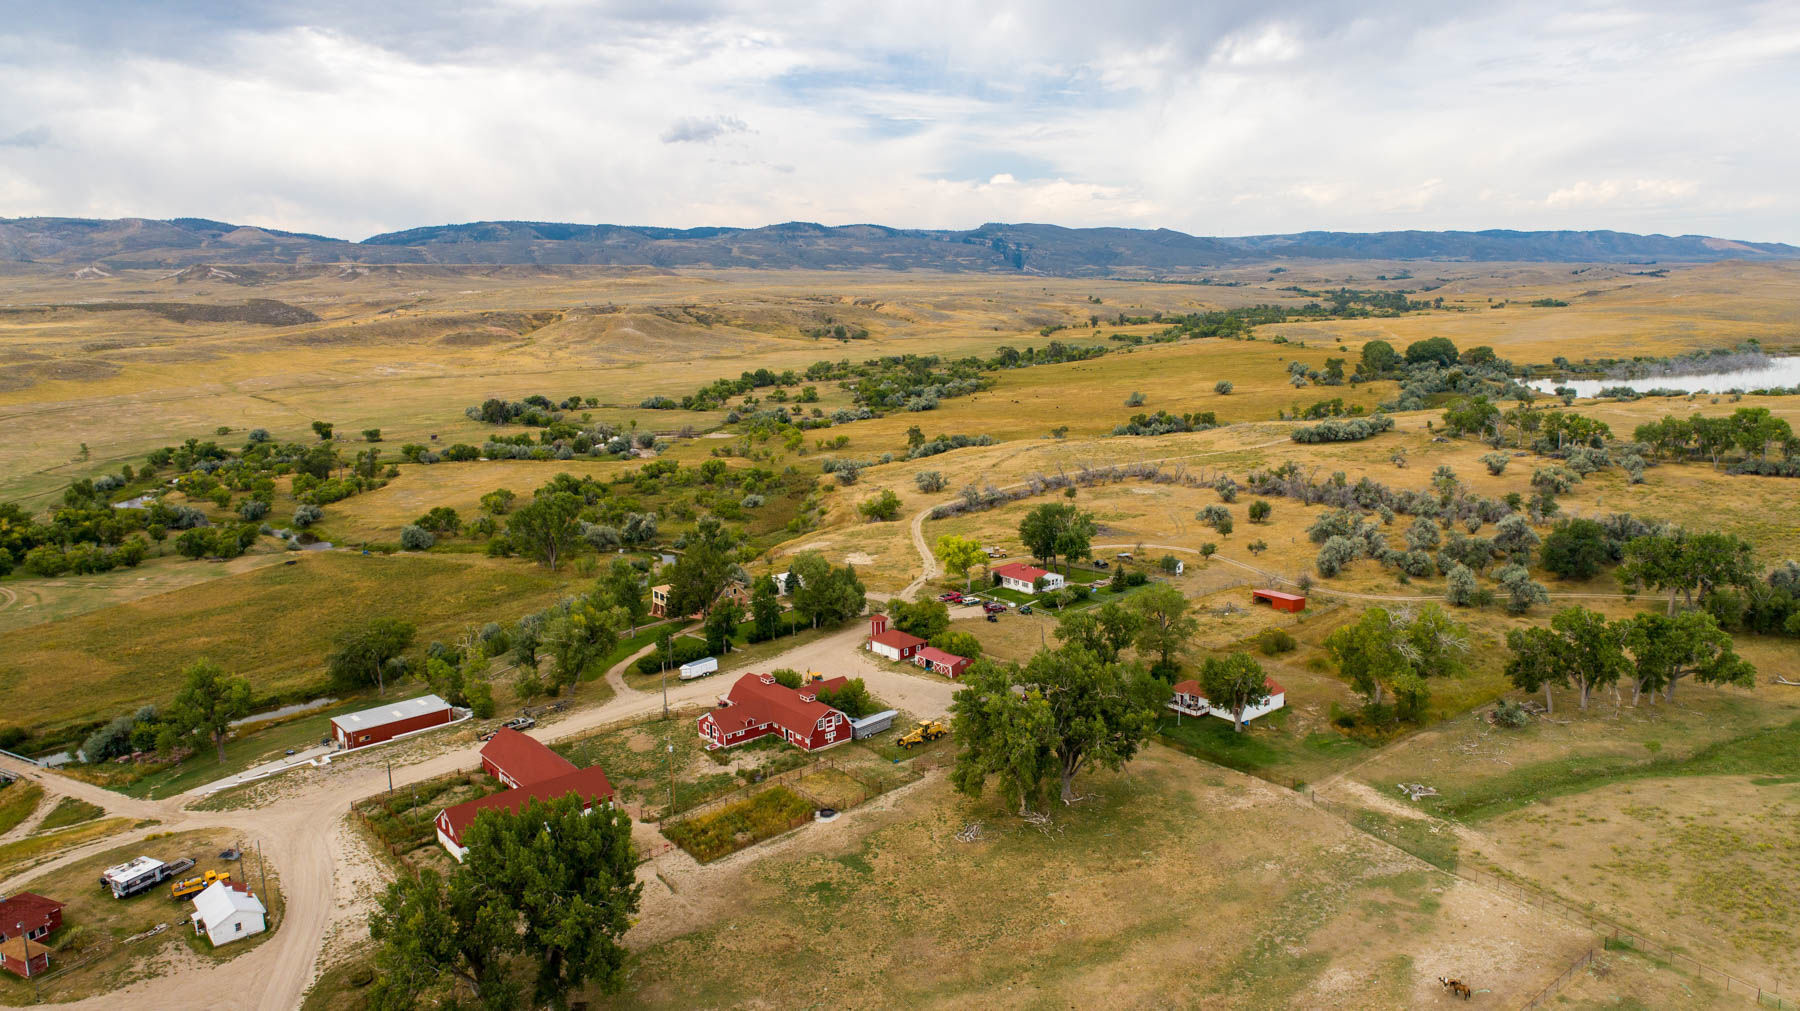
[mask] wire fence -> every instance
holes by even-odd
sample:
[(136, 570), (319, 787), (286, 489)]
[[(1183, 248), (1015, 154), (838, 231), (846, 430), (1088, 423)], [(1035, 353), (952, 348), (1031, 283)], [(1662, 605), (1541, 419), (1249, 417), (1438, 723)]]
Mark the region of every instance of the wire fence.
[[(1571, 963), (1560, 976), (1522, 1006), (1528, 1009), (1543, 1006), (1606, 949), (1634, 951), (1702, 980), (1720, 985), (1727, 993), (1748, 998), (1759, 1005), (1786, 1011), (1800, 1011), (1800, 999), (1782, 995), (1776, 988), (1748, 980), (1638, 935), (1599, 913), (1574, 906), (1537, 889), (1472, 868), (1447, 867), (1425, 855), (1413, 854), (1454, 876), (1530, 906), (1541, 909), (1595, 933), (1601, 942), (1600, 948), (1590, 948)], [(1331, 814), (1357, 830), (1403, 850), (1394, 840), (1381, 836), (1359, 823), (1355, 816), (1362, 808), (1319, 798), (1309, 789), (1305, 794), (1312, 805)]]

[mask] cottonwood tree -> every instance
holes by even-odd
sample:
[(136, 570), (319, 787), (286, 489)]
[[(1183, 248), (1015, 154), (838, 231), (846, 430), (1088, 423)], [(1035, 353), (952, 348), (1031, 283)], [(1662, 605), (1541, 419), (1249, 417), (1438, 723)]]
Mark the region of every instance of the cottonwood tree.
[(1468, 647), (1465, 629), (1434, 604), (1428, 604), (1416, 616), (1405, 612), (1392, 613), (1381, 607), (1366, 609), (1355, 624), (1339, 627), (1324, 640), (1325, 649), (1353, 690), (1365, 697), (1373, 707), (1381, 707), (1388, 691), (1396, 697), (1402, 718), (1418, 718), (1429, 696), (1428, 679), (1461, 672)]
[(1116, 661), (1123, 650), (1134, 642), (1143, 626), (1143, 618), (1136, 612), (1128, 609), (1115, 602), (1110, 602), (1099, 608), (1067, 614), (1060, 619), (1055, 634), (1063, 643), (1078, 644), (1106, 662)]
[(952, 534), (939, 535), (934, 548), (934, 554), (947, 571), (964, 576), (965, 580), (965, 590), (969, 590), (971, 581), (970, 575), (972, 568), (987, 561), (987, 555), (979, 543), (971, 539)]
[(743, 609), (737, 600), (729, 596), (723, 596), (716, 601), (706, 617), (703, 627), (709, 652), (719, 655), (729, 653), (734, 647), (733, 640), (737, 627), (743, 619)]
[(375, 684), (379, 693), (385, 693), (385, 679), (394, 668), (392, 661), (399, 659), (412, 644), (416, 630), (412, 624), (403, 620), (383, 617), (341, 630), (334, 639), (334, 647), (328, 658), (328, 669), (335, 688), (348, 690)]
[(972, 665), (952, 703), (957, 737), (961, 747), (952, 780), (960, 791), (979, 796), (989, 776), (998, 778), (1007, 797), (1018, 799), (1022, 815), (1056, 783), (1063, 803), (1075, 803), (1074, 778), (1091, 767), (1118, 769), (1133, 758), (1154, 731), (1158, 711), (1169, 696), (1169, 689), (1134, 664), (1107, 663), (1080, 646), (1066, 645), (1058, 649), (1040, 651), (1024, 667), (981, 660)]
[(774, 639), (780, 633), (780, 619), (782, 611), (777, 584), (771, 575), (765, 574), (756, 579), (753, 585), (750, 606), (752, 622), (758, 640), (765, 641)]
[(554, 571), (561, 560), (580, 540), (580, 522), (578, 516), (582, 504), (580, 498), (571, 492), (555, 492), (537, 496), (529, 503), (513, 511), (507, 519), (507, 539), (521, 552), (541, 562)]
[(226, 760), (224, 748), (232, 721), (249, 714), (252, 698), (251, 684), (244, 677), (228, 677), (218, 665), (202, 658), (185, 668), (183, 686), (163, 715), (167, 725), (178, 738), (201, 733), (215, 745), (219, 762)]
[(1091, 540), (1098, 528), (1092, 515), (1070, 503), (1045, 503), (1033, 509), (1019, 524), (1020, 539), (1036, 558), (1053, 567), (1058, 558), (1068, 559), (1084, 557), (1091, 552)]
[(1667, 614), (1673, 617), (1678, 593), (1689, 608), (1705, 601), (1707, 594), (1717, 587), (1726, 585), (1745, 586), (1754, 580), (1751, 544), (1735, 536), (1719, 533), (1692, 534), (1682, 530), (1635, 537), (1625, 545), (1623, 563), (1616, 572), (1621, 585), (1629, 593), (1646, 586), (1669, 593)]
[(730, 555), (741, 539), (715, 516), (707, 515), (700, 518), (694, 531), (687, 536), (683, 553), (669, 573), (669, 612), (678, 615), (710, 613), (720, 595), (738, 570)]
[(1151, 667), (1152, 674), (1169, 681), (1181, 669), (1176, 657), (1183, 646), (1198, 632), (1198, 622), (1189, 612), (1189, 603), (1179, 590), (1169, 584), (1158, 584), (1131, 598), (1131, 608), (1139, 620), (1135, 644), (1141, 655), (1154, 655), (1156, 659)]
[(1617, 683), (1631, 668), (1623, 651), (1623, 629), (1596, 612), (1578, 606), (1562, 610), (1552, 618), (1551, 626), (1516, 629), (1509, 632), (1506, 641), (1512, 654), (1505, 670), (1515, 687), (1527, 692), (1544, 690), (1547, 710), (1553, 710), (1552, 686), (1571, 686), (1577, 691), (1579, 708), (1585, 710), (1594, 691)]
[[(465, 834), (466, 860), (443, 877), (430, 870), (393, 882), (370, 918), (371, 937), (379, 946), (376, 960), (382, 971), (371, 998), (377, 1008), (411, 1008), (425, 993), (450, 979), (467, 987), (483, 1007), (508, 1008), (529, 1004), (562, 1006), (570, 993), (589, 985), (614, 993), (623, 985), (626, 951), (620, 943), (642, 898), (627, 815), (605, 804), (585, 813), (579, 799), (572, 795), (545, 803), (533, 800), (520, 812), (482, 811)], [(537, 967), (529, 1001), (508, 972), (516, 962)]]
[(596, 585), (610, 600), (612, 604), (623, 611), (631, 632), (635, 633), (636, 626), (649, 615), (649, 606), (643, 580), (638, 571), (628, 562), (622, 559), (615, 559)]
[(794, 610), (814, 628), (841, 623), (862, 613), (866, 604), (865, 588), (857, 577), (853, 565), (835, 569), (818, 552), (801, 552), (794, 557), (789, 569), (797, 583), (791, 595)]
[(625, 621), (622, 609), (614, 607), (601, 594), (589, 594), (570, 601), (567, 609), (553, 615), (545, 625), (542, 641), (551, 658), (557, 683), (571, 688), (593, 662), (611, 651), (618, 643)]
[(1244, 711), (1262, 705), (1270, 699), (1267, 676), (1260, 664), (1247, 654), (1235, 652), (1224, 657), (1208, 657), (1203, 663), (1199, 683), (1208, 702), (1232, 712), (1235, 732), (1241, 733), (1244, 728)]
[(1752, 686), (1755, 681), (1755, 668), (1735, 653), (1731, 638), (1709, 613), (1689, 610), (1674, 617), (1649, 613), (1637, 615), (1624, 624), (1622, 637), (1625, 647), (1631, 651), (1634, 677), (1634, 705), (1642, 692), (1650, 692), (1654, 704), (1656, 691), (1663, 690), (1666, 699), (1672, 701), (1675, 684), (1679, 679), (1690, 676), (1700, 683)]

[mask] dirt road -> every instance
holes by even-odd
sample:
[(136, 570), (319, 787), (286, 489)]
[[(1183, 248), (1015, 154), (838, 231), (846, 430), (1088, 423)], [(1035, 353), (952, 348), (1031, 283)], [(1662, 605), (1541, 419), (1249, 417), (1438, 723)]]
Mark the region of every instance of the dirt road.
[[(64, 1006), (109, 1011), (124, 1007), (148, 1009), (210, 1007), (290, 1008), (296, 1006), (309, 986), (326, 938), (339, 930), (357, 930), (369, 896), (365, 894), (383, 873), (349, 836), (343, 819), (352, 803), (387, 789), (387, 759), (408, 763), (392, 769), (396, 788), (479, 764), (473, 744), (433, 753), (430, 734), (403, 745), (347, 756), (323, 768), (298, 770), (284, 775), (299, 778), (278, 802), (257, 808), (211, 812), (182, 809), (195, 798), (184, 795), (161, 801), (138, 800), (0, 756), (0, 766), (33, 777), (51, 793), (72, 796), (97, 804), (112, 814), (159, 822), (70, 850), (0, 884), (0, 893), (11, 892), (33, 876), (155, 833), (217, 827), (240, 831), (249, 845), (259, 844), (280, 879), (287, 902), (285, 920), (272, 940), (223, 966), (203, 966), (136, 983), (111, 994)], [(769, 659), (768, 668), (818, 669), (864, 678), (872, 694), (921, 717), (947, 713), (954, 687), (949, 681), (899, 671), (878, 661), (862, 648), (866, 629), (859, 623)], [(661, 712), (662, 694), (627, 689), (620, 678), (614, 697), (603, 704), (579, 709), (530, 733), (548, 743)], [(727, 678), (709, 678), (669, 686), (670, 706), (709, 703), (729, 686)]]

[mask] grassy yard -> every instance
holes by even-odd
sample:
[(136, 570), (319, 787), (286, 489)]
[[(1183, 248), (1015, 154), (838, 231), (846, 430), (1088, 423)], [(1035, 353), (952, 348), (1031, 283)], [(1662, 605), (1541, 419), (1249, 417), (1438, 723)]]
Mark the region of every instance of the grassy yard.
[(86, 801), (71, 797), (64, 797), (58, 803), (46, 816), (37, 829), (38, 834), (52, 832), (101, 817), (105, 813), (104, 809)]
[(332, 638), (340, 629), (377, 616), (401, 617), (417, 624), (419, 642), (452, 638), (472, 622), (517, 618), (564, 593), (563, 579), (526, 562), (411, 555), (387, 557), (325, 552), (305, 554), (296, 564), (267, 567), (35, 627), (0, 658), (0, 676), (14, 689), (9, 721), (47, 738), (72, 728), (112, 718), (145, 703), (166, 704), (179, 685), (180, 669), (197, 658), (209, 657), (231, 673), (247, 676), (260, 694), (301, 692), (323, 685)]
[[(280, 925), (283, 909), (279, 882), (270, 867), (266, 878), (252, 854), (241, 863), (220, 861), (216, 854), (242, 841), (237, 834), (213, 829), (152, 838), (84, 859), (30, 881), (21, 888), (65, 902), (64, 925), (49, 938), (53, 968), (82, 964), (41, 984), (41, 1000), (62, 1002), (104, 993), (177, 963), (175, 948), (184, 948), (203, 961), (224, 963), (263, 944)], [(141, 854), (169, 861), (186, 855), (198, 860), (193, 875), (209, 870), (229, 871), (235, 880), (246, 880), (269, 909), (268, 932), (215, 950), (188, 926), (192, 903), (172, 900), (166, 884), (121, 901), (95, 883), (101, 870)], [(0, 974), (0, 1003), (20, 1006), (34, 1002), (34, 985), (8, 973)], [(171, 925), (159, 934), (136, 940), (130, 939), (165, 922)]]
[[(995, 800), (962, 798), (939, 779), (891, 810), (873, 812), (830, 837), (744, 867), (728, 902), (712, 904), (710, 923), (656, 939), (639, 955), (629, 997), (595, 1001), (605, 1007), (703, 1007), (733, 1004), (751, 965), (780, 981), (774, 997), (858, 1005), (1039, 1007), (1051, 1004), (1225, 1006), (1419, 1006), (1438, 998), (1437, 967), (1481, 956), (1484, 984), (1502, 1001), (1521, 1001), (1588, 942), (1579, 932), (1530, 911), (1491, 909), (1486, 895), (1402, 856), (1285, 793), (1154, 746), (1124, 774), (1085, 777), (1082, 804), (1055, 810), (1047, 833), (1022, 822)], [(975, 842), (958, 842), (955, 834), (973, 823), (981, 826)], [(647, 899), (644, 922), (654, 932), (659, 906)]]
[(696, 816), (665, 823), (661, 829), (665, 836), (704, 864), (805, 823), (812, 815), (814, 803), (784, 786), (779, 785), (755, 794), (751, 797)]
[(34, 813), (44, 796), (42, 788), (36, 783), (22, 777), (0, 791), (0, 834), (10, 831), (22, 823)]

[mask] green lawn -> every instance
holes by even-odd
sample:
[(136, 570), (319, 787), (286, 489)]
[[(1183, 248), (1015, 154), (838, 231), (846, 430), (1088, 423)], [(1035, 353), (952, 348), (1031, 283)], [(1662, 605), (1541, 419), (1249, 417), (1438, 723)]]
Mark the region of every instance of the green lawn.
[(103, 809), (89, 802), (72, 797), (64, 797), (58, 803), (46, 816), (40, 824), (37, 831), (42, 834), (98, 818), (105, 813)]
[(1160, 719), (1159, 738), (1176, 749), (1223, 766), (1294, 788), (1345, 765), (1368, 753), (1368, 747), (1347, 736), (1328, 730), (1303, 733), (1289, 727), (1295, 720), (1292, 709), (1284, 708), (1250, 722), (1242, 734), (1235, 731), (1232, 721), (1211, 716), (1197, 717), (1180, 716), (1168, 710)]
[(35, 810), (43, 798), (43, 790), (38, 784), (25, 779), (18, 779), (8, 786), (0, 790), (0, 834), (4, 834), (25, 821)]

